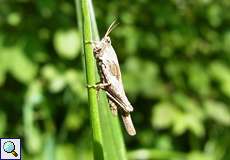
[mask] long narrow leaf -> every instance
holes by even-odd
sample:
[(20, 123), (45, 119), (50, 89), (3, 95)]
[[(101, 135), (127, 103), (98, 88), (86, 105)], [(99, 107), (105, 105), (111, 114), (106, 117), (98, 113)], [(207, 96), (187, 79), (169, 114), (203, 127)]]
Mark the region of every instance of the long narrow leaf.
[[(97, 94), (95, 90), (91, 88), (92, 89), (88, 89), (89, 100), (90, 110), (91, 114), (90, 115), (93, 132), (94, 150), (94, 159), (102, 159), (109, 160), (126, 160), (126, 153), (123, 139), (118, 118), (113, 116), (110, 111), (106, 96), (104, 92), (100, 92), (98, 97), (99, 101), (97, 101)], [(95, 19), (93, 7), (91, 0), (81, 0), (79, 4), (79, 0), (76, 0), (76, 4), (80, 5), (83, 6), (80, 8), (82, 12), (77, 12), (83, 16), (81, 18), (78, 14), (78, 20), (83, 21), (78, 24), (82, 24), (83, 37), (83, 41), (86, 42), (86, 41), (99, 40), (99, 37)], [(97, 71), (91, 45), (87, 44), (84, 44), (85, 65), (86, 71), (87, 82), (90, 86), (96, 83), (96, 79), (99, 80), (98, 75), (95, 71)]]
[[(93, 53), (92, 46), (89, 44), (85, 43), (84, 42), (93, 40), (92, 39), (91, 24), (89, 8), (89, 1), (87, 0), (81, 0), (81, 4), (82, 18), (81, 17), (82, 22), (83, 42), (84, 44), (83, 47), (85, 59), (85, 65), (87, 84), (89, 85), (93, 85), (96, 83), (95, 72), (95, 67)], [(103, 149), (102, 134), (100, 121), (99, 117), (99, 113), (96, 92), (96, 90), (92, 88), (88, 88), (88, 100), (90, 108), (90, 115), (91, 123), (93, 134), (93, 143), (94, 155), (94, 159), (103, 159), (104, 155), (103, 154)]]

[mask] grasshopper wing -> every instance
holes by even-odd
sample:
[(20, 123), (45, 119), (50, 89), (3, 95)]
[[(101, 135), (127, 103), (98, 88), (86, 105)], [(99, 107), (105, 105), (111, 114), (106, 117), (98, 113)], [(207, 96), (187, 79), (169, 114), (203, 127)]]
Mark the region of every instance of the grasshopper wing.
[(123, 122), (127, 131), (129, 135), (133, 135), (132, 136), (136, 134), (136, 131), (132, 122), (130, 112), (134, 110), (127, 98), (124, 90), (122, 81), (120, 69), (117, 57), (115, 52), (111, 44), (108, 44), (104, 49), (105, 54), (103, 54), (102, 62), (103, 64), (102, 71), (105, 78), (107, 82), (111, 83), (111, 85), (107, 88), (106, 92), (109, 99), (109, 102), (111, 106), (111, 108), (116, 108), (117, 105), (122, 109), (121, 114)]
[(132, 112), (133, 110), (133, 108), (126, 96), (123, 85), (121, 75), (120, 69), (117, 57), (115, 52), (111, 44), (107, 44), (107, 46), (103, 49), (104, 53), (102, 59), (103, 66), (102, 69), (103, 74), (107, 82), (108, 82), (112, 85), (108, 86), (108, 87), (106, 91), (108, 96), (111, 98), (113, 98), (113, 101), (119, 105), (125, 112)]

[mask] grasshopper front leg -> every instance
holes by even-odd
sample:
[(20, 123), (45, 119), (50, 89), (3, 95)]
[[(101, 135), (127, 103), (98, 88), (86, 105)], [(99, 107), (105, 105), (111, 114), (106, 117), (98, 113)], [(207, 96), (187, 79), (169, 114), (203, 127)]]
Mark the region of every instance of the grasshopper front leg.
[(101, 89), (105, 90), (106, 87), (112, 84), (108, 83), (98, 82), (100, 83), (96, 83), (95, 85), (87, 85), (87, 88), (92, 88), (96, 89), (97, 93), (96, 91), (97, 99), (99, 98), (98, 95), (99, 90)]
[(97, 90), (98, 91), (101, 89), (105, 89), (106, 87), (111, 85), (111, 83), (106, 83), (100, 82), (94, 85), (87, 85), (88, 88), (93, 88)]

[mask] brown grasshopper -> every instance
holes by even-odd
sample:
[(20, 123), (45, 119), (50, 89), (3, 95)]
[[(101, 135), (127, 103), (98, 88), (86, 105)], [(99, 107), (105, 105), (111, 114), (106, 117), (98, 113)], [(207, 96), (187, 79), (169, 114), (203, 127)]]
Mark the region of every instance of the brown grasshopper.
[(110, 26), (107, 31), (104, 37), (99, 41), (89, 42), (93, 44), (93, 50), (100, 76), (100, 82), (95, 85), (87, 87), (92, 87), (98, 89), (96, 90), (102, 89), (106, 91), (107, 96), (110, 107), (113, 114), (113, 115), (117, 115), (118, 109), (121, 114), (122, 119), (124, 123), (126, 130), (127, 131), (129, 135), (135, 135), (136, 133), (130, 114), (133, 110), (133, 108), (126, 96), (123, 85), (121, 75), (120, 69), (118, 61), (117, 56), (111, 44), (111, 41), (109, 36), (108, 36), (115, 26), (115, 20)]

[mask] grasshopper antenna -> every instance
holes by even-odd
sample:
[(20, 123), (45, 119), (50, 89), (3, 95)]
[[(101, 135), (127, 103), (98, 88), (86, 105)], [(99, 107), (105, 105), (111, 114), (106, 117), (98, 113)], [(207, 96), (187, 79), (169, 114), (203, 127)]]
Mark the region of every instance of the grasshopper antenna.
[(109, 27), (104, 37), (107, 37), (111, 32), (119, 23), (116, 23), (117, 19), (116, 21), (115, 19)]

